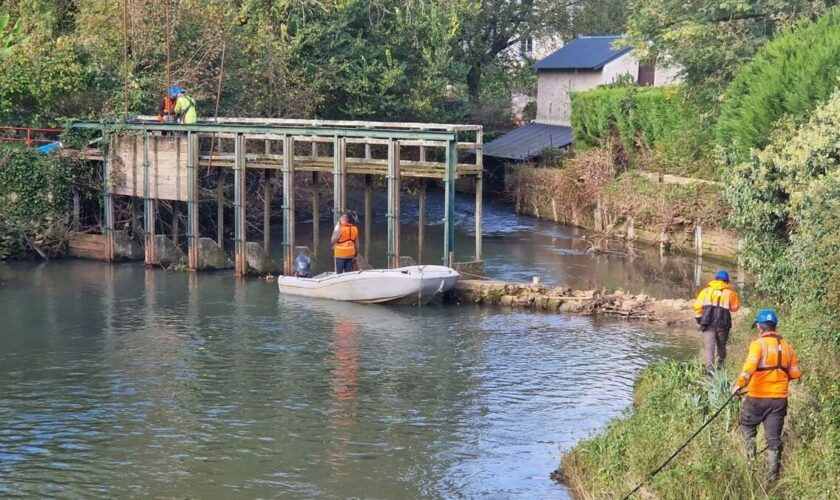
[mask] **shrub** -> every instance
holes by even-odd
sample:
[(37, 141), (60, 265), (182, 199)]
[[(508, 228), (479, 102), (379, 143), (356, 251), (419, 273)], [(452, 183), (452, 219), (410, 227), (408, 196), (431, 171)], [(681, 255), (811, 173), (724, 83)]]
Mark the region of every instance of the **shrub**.
[(747, 159), (751, 148), (763, 148), (768, 144), (771, 132), (778, 120), (785, 116), (793, 117), (797, 122), (806, 119), (815, 106), (829, 97), (836, 85), (840, 71), (840, 60), (837, 56), (840, 51), (840, 9), (834, 8), (816, 21), (786, 32), (772, 40), (748, 63), (739, 71), (727, 90), (716, 128), (716, 140), (726, 153), (728, 163), (734, 164)]
[(572, 94), (572, 126), (577, 147), (583, 149), (591, 147), (617, 136), (633, 162), (639, 154), (643, 156), (652, 150), (656, 159), (646, 167), (677, 174), (694, 174), (706, 178), (716, 178), (716, 173), (708, 156), (709, 129), (700, 113), (683, 96), (679, 87), (646, 88), (635, 86), (609, 86)]

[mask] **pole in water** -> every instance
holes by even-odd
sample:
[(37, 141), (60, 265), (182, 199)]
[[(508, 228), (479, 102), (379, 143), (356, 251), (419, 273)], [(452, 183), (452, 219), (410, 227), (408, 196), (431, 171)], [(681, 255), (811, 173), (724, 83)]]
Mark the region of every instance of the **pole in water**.
[(669, 463), (713, 421), (714, 421), (735, 397), (737, 393), (732, 393), (723, 405), (686, 441), (676, 450), (656, 469), (647, 475), (645, 479), (637, 485), (634, 489), (624, 496), (622, 500), (627, 500), (643, 486), (645, 482), (651, 479), (664, 469), (665, 466)]

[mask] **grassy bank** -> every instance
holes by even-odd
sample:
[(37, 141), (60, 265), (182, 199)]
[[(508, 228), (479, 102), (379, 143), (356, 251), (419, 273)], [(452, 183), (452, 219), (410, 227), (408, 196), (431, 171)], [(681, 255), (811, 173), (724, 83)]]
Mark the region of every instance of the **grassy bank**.
[[(834, 345), (817, 332), (816, 315), (801, 314), (799, 319), (784, 319), (780, 331), (797, 349), (805, 375), (801, 384), (792, 384), (791, 402), (784, 434), (783, 476), (776, 485), (768, 485), (765, 480), (764, 458), (751, 465), (747, 463), (738, 426), (739, 402), (734, 402), (664, 470), (646, 483), (637, 498), (840, 498), (840, 365)], [(714, 379), (705, 378), (700, 360), (690, 363), (667, 362), (654, 365), (645, 370), (637, 383), (634, 406), (626, 416), (611, 423), (604, 433), (584, 441), (564, 456), (558, 474), (561, 480), (571, 487), (577, 498), (614, 498), (623, 496), (664, 460), (727, 399), (730, 382), (737, 374), (753, 332), (745, 320), (733, 333), (726, 373)], [(763, 433), (759, 432), (759, 449), (763, 448)]]

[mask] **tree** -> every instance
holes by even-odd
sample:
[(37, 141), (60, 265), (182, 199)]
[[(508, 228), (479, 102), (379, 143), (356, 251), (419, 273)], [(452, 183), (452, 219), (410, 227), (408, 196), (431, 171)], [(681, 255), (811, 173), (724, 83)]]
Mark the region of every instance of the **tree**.
[(578, 0), (466, 0), (461, 5), (459, 17), (459, 29), (455, 49), (459, 59), (463, 60), (467, 66), (466, 83), (470, 100), (475, 104), (479, 101), (481, 94), (481, 80), (486, 67), (504, 57), (507, 50), (527, 37), (538, 37), (561, 36), (570, 32), (571, 20), (569, 13), (572, 6), (577, 5)]
[(780, 30), (794, 25), (803, 20), (818, 17), (833, 0), (732, 0), (631, 0), (629, 4), (628, 41), (642, 57), (654, 58), (682, 69), (689, 93), (708, 103), (715, 102), (738, 69), (756, 53), (761, 46)]
[(10, 54), (15, 42), (15, 36), (18, 34), (20, 26), (18, 20), (9, 28), (10, 15), (8, 12), (4, 11), (0, 13), (0, 60), (5, 59)]

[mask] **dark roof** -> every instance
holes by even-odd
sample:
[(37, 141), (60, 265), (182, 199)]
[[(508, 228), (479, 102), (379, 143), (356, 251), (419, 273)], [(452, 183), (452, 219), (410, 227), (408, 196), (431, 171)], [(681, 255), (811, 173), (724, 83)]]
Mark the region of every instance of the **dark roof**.
[(590, 70), (600, 70), (609, 62), (631, 51), (631, 47), (625, 47), (618, 49), (613, 48), (613, 43), (623, 37), (616, 35), (609, 36), (581, 36), (551, 54), (532, 66), (538, 70), (573, 70), (577, 69)]
[(570, 127), (535, 123), (529, 123), (510, 132), (486, 144), (483, 151), (484, 155), (512, 160), (522, 161), (541, 156), (544, 150), (549, 147), (560, 148), (567, 146), (572, 143), (572, 131)]

